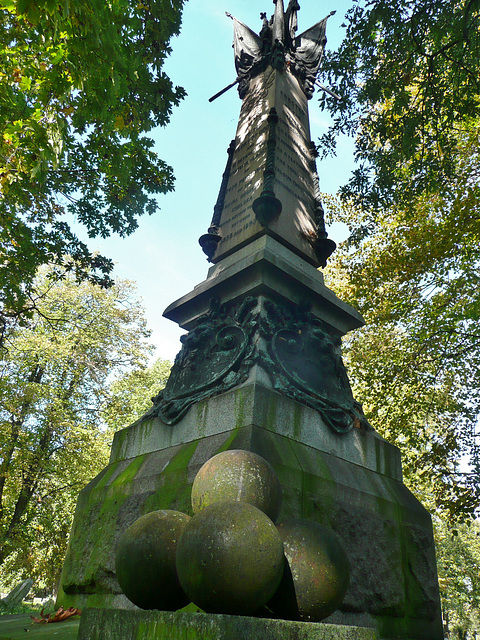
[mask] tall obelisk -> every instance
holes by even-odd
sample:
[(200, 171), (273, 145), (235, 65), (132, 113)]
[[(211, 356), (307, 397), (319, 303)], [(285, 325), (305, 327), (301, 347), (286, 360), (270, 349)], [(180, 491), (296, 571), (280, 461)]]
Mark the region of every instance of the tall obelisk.
[(326, 41), (325, 33), (327, 20), (329, 16), (301, 35), (296, 35), (298, 2), (292, 1), (286, 13), (280, 0), (275, 6), (275, 12), (269, 22), (263, 13), (263, 30), (257, 35), (234, 17), (234, 49), (240, 96), (242, 103), (236, 137), (230, 148), (224, 188), (208, 234), (201, 238), (201, 243), (209, 258), (216, 263), (261, 235), (267, 234), (275, 238), (311, 264), (323, 266), (336, 245), (326, 237), (315, 164), (315, 145), (311, 142), (307, 101), (312, 95), (315, 81)]
[[(325, 19), (300, 35), (296, 34), (298, 1), (290, 0), (286, 11), (282, 0), (276, 0), (272, 18), (262, 14), (263, 26), (258, 35), (234, 18), (235, 63), (242, 106), (235, 140), (229, 146), (226, 165), (211, 225), (199, 242), (212, 264), (206, 279), (168, 308), (164, 315), (188, 330), (165, 388), (153, 401), (152, 409), (132, 425), (115, 433), (109, 466), (80, 493), (63, 572), (58, 604), (124, 609), (130, 606), (116, 581), (114, 559), (118, 538), (139, 516), (157, 509), (175, 509), (191, 515), (190, 490), (197, 470), (215, 454), (226, 449), (247, 449), (267, 458), (279, 476), (284, 491), (280, 520), (295, 516), (326, 524), (342, 541), (351, 562), (351, 583), (343, 604), (324, 622), (375, 629), (382, 639), (442, 640), (442, 630), (431, 517), (403, 484), (399, 451), (371, 429), (353, 395), (341, 357), (341, 336), (364, 323), (360, 315), (325, 286), (320, 270), (336, 245), (326, 235), (306, 105), (312, 94), (325, 42)], [(100, 615), (89, 639), (104, 638)], [(169, 634), (179, 626), (172, 618)]]

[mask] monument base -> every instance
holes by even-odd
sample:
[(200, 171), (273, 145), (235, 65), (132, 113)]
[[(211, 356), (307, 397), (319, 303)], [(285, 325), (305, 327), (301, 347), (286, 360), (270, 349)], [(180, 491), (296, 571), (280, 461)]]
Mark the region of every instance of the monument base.
[(145, 611), (132, 611), (105, 609), (88, 609), (83, 612), (80, 625), (78, 640), (167, 640), (251, 640), (258, 637), (264, 640), (378, 640), (378, 633), (372, 629), (340, 625), (298, 622), (237, 616), (179, 612)]
[(146, 423), (140, 421), (116, 434), (109, 466), (81, 492), (64, 567), (57, 605), (81, 607), (120, 608), (133, 607), (121, 592), (115, 577), (114, 559), (118, 539), (125, 529), (143, 514), (156, 509), (175, 509), (191, 515), (190, 492), (194, 477), (206, 460), (225, 449), (243, 449), (253, 451), (268, 460), (277, 473), (283, 488), (283, 501), (279, 521), (299, 517), (319, 522), (335, 532), (345, 547), (351, 564), (351, 584), (341, 608), (324, 622), (337, 625), (370, 627), (377, 630), (382, 638), (401, 638), (411, 640), (440, 640), (442, 636), (434, 547), (430, 516), (402, 483), (399, 451), (372, 431), (354, 430), (340, 437), (324, 425), (319, 413), (260, 384), (258, 371), (253, 380), (236, 389), (196, 404), (173, 430), (156, 417)]

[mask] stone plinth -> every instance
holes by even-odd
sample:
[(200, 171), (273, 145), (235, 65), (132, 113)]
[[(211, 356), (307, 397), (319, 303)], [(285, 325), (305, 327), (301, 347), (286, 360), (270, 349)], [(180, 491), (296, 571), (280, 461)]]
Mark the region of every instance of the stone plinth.
[(82, 613), (78, 640), (236, 640), (254, 640), (259, 638), (266, 640), (378, 640), (378, 634), (371, 629), (325, 624), (305, 623), (246, 617), (195, 613), (148, 611), (136, 612), (93, 609), (88, 609)]
[(130, 607), (115, 580), (114, 561), (117, 538), (139, 516), (154, 509), (173, 508), (192, 515), (190, 493), (194, 477), (203, 463), (220, 451), (237, 448), (251, 450), (267, 459), (277, 472), (283, 487), (283, 501), (279, 521), (292, 517), (308, 518), (327, 525), (337, 534), (345, 546), (352, 568), (351, 585), (342, 606), (326, 622), (374, 628), (385, 638), (397, 637), (412, 640), (436, 640), (442, 638), (434, 548), (430, 516), (402, 483), (399, 451), (373, 432), (356, 429), (340, 436), (331, 432), (315, 410), (283, 396), (261, 383), (259, 371), (246, 385), (196, 404), (174, 428), (164, 425), (159, 418), (137, 423), (116, 434), (109, 466), (81, 492), (64, 568), (58, 604), (66, 606)]

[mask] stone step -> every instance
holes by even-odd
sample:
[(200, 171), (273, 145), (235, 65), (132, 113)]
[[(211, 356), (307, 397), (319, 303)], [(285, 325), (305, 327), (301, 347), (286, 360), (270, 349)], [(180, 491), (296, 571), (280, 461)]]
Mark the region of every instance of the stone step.
[(150, 640), (250, 640), (258, 638), (265, 640), (378, 640), (379, 637), (375, 629), (349, 626), (267, 619), (249, 617), (195, 613), (148, 611), (135, 611), (96, 609), (90, 608), (83, 612), (79, 631), (78, 640)]

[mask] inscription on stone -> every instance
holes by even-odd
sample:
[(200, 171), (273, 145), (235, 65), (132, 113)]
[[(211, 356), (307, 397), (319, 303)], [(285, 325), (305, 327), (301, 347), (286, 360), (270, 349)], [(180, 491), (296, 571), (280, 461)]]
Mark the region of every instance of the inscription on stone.
[(270, 68), (251, 82), (250, 90), (242, 104), (236, 138), (236, 143), (220, 226), (221, 238), (215, 256), (215, 262), (253, 237), (265, 232), (265, 228), (257, 221), (251, 205), (261, 194), (263, 187), (269, 129), (267, 119), (271, 107), (276, 107), (279, 118), (276, 130), (275, 171), (274, 189), (276, 197), (282, 202), (283, 212), (269, 227), (271, 231), (286, 243), (312, 260), (313, 256), (309, 238), (313, 236), (315, 229), (312, 217), (314, 209), (313, 180), (310, 169), (309, 132), (307, 101), (295, 78), (287, 71), (280, 73)]

